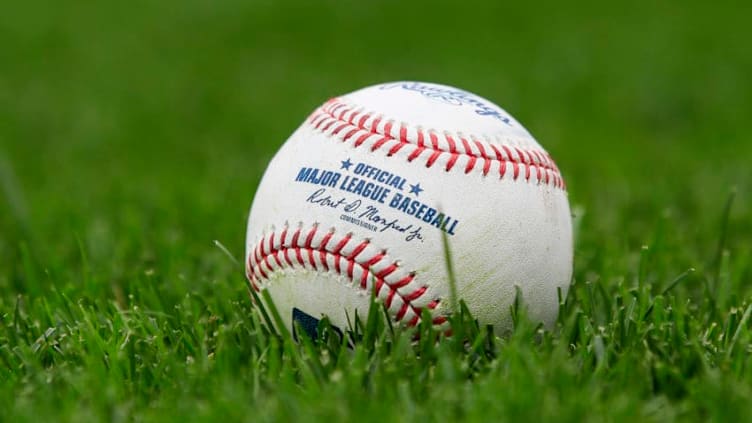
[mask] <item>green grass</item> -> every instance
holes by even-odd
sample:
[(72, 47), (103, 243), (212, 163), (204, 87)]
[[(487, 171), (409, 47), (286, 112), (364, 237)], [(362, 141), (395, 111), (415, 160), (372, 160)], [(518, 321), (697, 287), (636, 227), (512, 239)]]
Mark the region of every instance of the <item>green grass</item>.
[[(749, 5), (693, 2), (640, 2), (627, 5), (463, 2), (460, 8), (448, 2), (238, 2), (45, 3), (34, 1), (8, 4), (0, 16), (0, 421), (88, 420), (420, 420), (694, 420), (743, 421), (752, 418), (752, 203), (751, 199), (752, 61), (747, 39)], [(566, 179), (577, 225), (574, 280), (554, 331), (542, 331), (518, 311), (514, 332), (505, 340), (491, 337), (463, 314), (453, 320), (459, 335), (436, 343), (430, 328), (423, 328), (419, 343), (388, 326), (377, 311), (363, 319), (363, 341), (349, 351), (332, 338), (298, 344), (265, 330), (249, 299), (242, 269), (213, 243), (217, 239), (239, 260), (244, 249), (245, 220), (256, 185), (271, 155), (315, 106), (332, 96), (375, 82), (400, 79), (430, 80), (465, 87), (498, 102), (528, 127), (555, 158)]]

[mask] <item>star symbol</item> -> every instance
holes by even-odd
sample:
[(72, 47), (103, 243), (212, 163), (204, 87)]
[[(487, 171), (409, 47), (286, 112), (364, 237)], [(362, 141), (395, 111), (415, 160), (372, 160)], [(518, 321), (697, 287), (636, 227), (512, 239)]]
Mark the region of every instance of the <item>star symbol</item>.
[(412, 185), (410, 185), (410, 194), (414, 194), (417, 196), (424, 190), (421, 188), (419, 183)]
[(352, 164), (352, 163), (349, 159), (349, 158), (344, 161), (341, 161), (341, 169), (349, 170), (349, 169)]

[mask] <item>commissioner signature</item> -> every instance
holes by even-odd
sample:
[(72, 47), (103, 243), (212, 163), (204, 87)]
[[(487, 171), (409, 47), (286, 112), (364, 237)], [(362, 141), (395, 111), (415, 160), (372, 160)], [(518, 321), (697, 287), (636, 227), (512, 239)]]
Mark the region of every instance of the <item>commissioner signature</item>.
[(407, 233), (405, 240), (407, 241), (411, 241), (415, 239), (423, 241), (422, 232), (421, 234), (422, 227), (418, 226), (416, 227), (412, 224), (405, 225), (397, 219), (389, 219), (380, 215), (379, 209), (374, 206), (367, 206), (364, 212), (359, 215), (358, 218), (366, 220), (380, 226), (381, 228), (379, 232), (384, 232), (388, 230), (392, 230), (402, 233)]
[(365, 228), (375, 232), (379, 232), (394, 231), (405, 235), (405, 241), (412, 241), (416, 240), (424, 242), (422, 227), (412, 224), (406, 224), (395, 218), (389, 218), (381, 214), (380, 210), (377, 207), (370, 205), (363, 208), (361, 199), (351, 200), (344, 196), (333, 196), (324, 188), (320, 188), (313, 192), (306, 198), (306, 202), (320, 207), (329, 208), (335, 210), (342, 210), (344, 214), (340, 216), (341, 219)]

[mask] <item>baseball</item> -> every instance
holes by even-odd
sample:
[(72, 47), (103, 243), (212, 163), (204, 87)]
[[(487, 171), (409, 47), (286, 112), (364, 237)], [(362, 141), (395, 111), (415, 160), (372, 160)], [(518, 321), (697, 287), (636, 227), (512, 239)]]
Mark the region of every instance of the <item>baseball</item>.
[(320, 106), (289, 138), (270, 163), (257, 190), (248, 219), (246, 246), (246, 273), (253, 290), (268, 290), (286, 326), (297, 320), (304, 329), (326, 314), (333, 324), (345, 331), (357, 312), (362, 318), (367, 313), (372, 293), (386, 306), (393, 321), (405, 326), (417, 325), (426, 309), (437, 327), (448, 328), (447, 315), (451, 311), (449, 282), (442, 238), (447, 236), (459, 299), (463, 299), (480, 324), (492, 324), (498, 334), (512, 328), (511, 308), (518, 288), (529, 317), (550, 327), (558, 315), (559, 291), (566, 296), (572, 272), (573, 253), (571, 219), (565, 183), (553, 160), (524, 127), (500, 107), (481, 97), (454, 87), (424, 82), (394, 82), (369, 87), (332, 99)]

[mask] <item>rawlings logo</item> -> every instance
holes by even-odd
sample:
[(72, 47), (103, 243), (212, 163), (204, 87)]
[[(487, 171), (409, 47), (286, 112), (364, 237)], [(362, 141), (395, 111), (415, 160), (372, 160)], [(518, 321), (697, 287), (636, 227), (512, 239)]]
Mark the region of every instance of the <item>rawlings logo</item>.
[(411, 91), (417, 92), (429, 98), (441, 101), (447, 104), (456, 106), (469, 105), (475, 108), (475, 113), (482, 116), (490, 116), (512, 127), (511, 119), (507, 116), (503, 115), (497, 108), (484, 102), (476, 96), (466, 91), (444, 87), (429, 85), (416, 82), (400, 82), (391, 84), (382, 85), (379, 89), (385, 89), (400, 88)]

